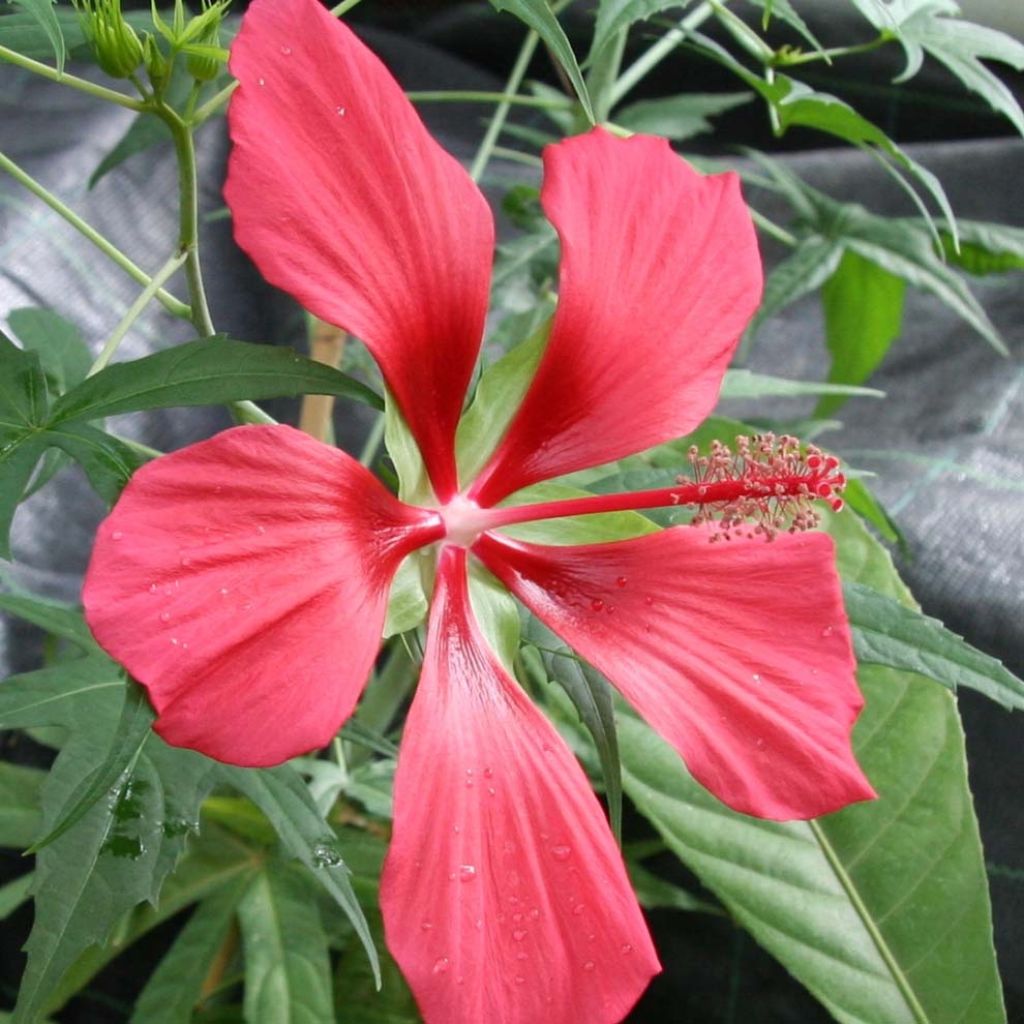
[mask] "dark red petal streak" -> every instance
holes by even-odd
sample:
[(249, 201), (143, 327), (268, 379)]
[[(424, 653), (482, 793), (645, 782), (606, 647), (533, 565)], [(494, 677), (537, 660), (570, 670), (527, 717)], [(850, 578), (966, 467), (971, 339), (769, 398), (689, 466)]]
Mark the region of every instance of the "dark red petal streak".
[(855, 681), (851, 643), (830, 538), (823, 534), (780, 535), (774, 542), (740, 539), (710, 544), (706, 530), (679, 526), (629, 541), (573, 547), (547, 547), (485, 535), (474, 549), (488, 566), (540, 619), (604, 674), (679, 753), (696, 779), (734, 810), (778, 820), (812, 818), (875, 795), (852, 755), (850, 733), (863, 702)]
[(762, 275), (755, 234), (734, 173), (703, 178), (672, 152), (665, 140), (639, 136), (624, 140), (596, 130), (545, 149), (542, 203), (559, 234), (562, 248), (558, 306), (547, 350), (526, 398), (490, 465), (471, 492), (485, 506), (530, 483), (606, 462), (683, 435), (703, 420), (716, 402), (723, 375), (738, 338), (760, 300)]
[(350, 713), (364, 685), (379, 644), (390, 580), (404, 552), (428, 534), (432, 514), (400, 504), (358, 462), (289, 427), (237, 427), (140, 468), (99, 530), (83, 592), (86, 618), (99, 643), (145, 687), (159, 716), (155, 729), (171, 744), (195, 749), (222, 761), (242, 765), (271, 765), (327, 743)]
[(428, 1024), (610, 1024), (623, 1018), (660, 966), (605, 818), (577, 762), (556, 732), (496, 661), (479, 632), (468, 605), (464, 550), (448, 548), (442, 556), (422, 677), (404, 733), (395, 787), (395, 830), (382, 881), (381, 900), (388, 945), (409, 980)]
[(453, 446), (454, 432), (482, 337), (493, 248), (493, 220), (484, 198), (461, 166), (433, 140), (391, 74), (349, 29), (314, 0), (257, 0), (247, 9), (229, 64), (240, 84), (228, 110), (232, 149), (225, 195), (233, 214), (236, 238), (270, 282), (287, 291), (314, 314), (359, 336), (374, 354), (418, 442), (442, 501), (455, 489)]

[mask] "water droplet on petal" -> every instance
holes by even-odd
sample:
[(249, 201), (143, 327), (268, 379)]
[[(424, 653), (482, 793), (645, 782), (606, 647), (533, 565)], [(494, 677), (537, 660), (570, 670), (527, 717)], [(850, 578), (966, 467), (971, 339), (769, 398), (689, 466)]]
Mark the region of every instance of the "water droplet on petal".
[(627, 577), (623, 576), (619, 576), (616, 580), (616, 586), (620, 588), (624, 588), (627, 584)]
[(823, 638), (827, 638), (833, 635), (834, 630), (834, 626), (827, 626), (822, 630), (821, 635)]
[(159, 617), (160, 621), (165, 623), (170, 621), (171, 617), (170, 613), (165, 611), (165, 612), (160, 613)]
[(344, 117), (346, 114), (346, 108), (343, 106), (337, 106), (335, 113), (340, 117)]
[(521, 985), (525, 983), (525, 978), (521, 975), (515, 975), (514, 981), (516, 985)]
[(654, 602), (654, 598), (650, 595), (644, 596), (644, 603), (648, 606), (652, 606)]
[(593, 611), (598, 612), (602, 611), (604, 607), (604, 601), (599, 598), (594, 598), (591, 602), (590, 606)]
[(591, 972), (595, 970), (596, 965), (593, 960), (588, 960), (584, 962), (583, 967), (584, 971)]
[(539, 919), (541, 915), (539, 908), (533, 907), (529, 912), (530, 919), (535, 921)]
[(230, 589), (226, 587), (219, 588), (219, 595), (225, 596), (230, 593)]
[(514, 940), (518, 942), (524, 940), (528, 934), (528, 930), (521, 928), (520, 929), (516, 929), (512, 932), (512, 936)]
[(474, 865), (466, 864), (461, 866), (460, 865), (459, 874), (460, 881), (465, 882), (469, 882), (476, 878), (476, 869)]
[(286, 45), (282, 45), (280, 48), (282, 54), (286, 56), (292, 54), (292, 48)]
[(573, 908), (572, 912), (574, 916), (581, 916), (585, 911), (585, 905), (582, 903), (577, 903)]
[(171, 637), (170, 639), (170, 643), (175, 646), (179, 646), (179, 641), (176, 637)]
[(446, 957), (440, 957), (435, 962), (432, 969), (432, 974), (442, 974), (447, 972), (450, 967), (450, 960)]
[(572, 854), (572, 850), (570, 846), (562, 844), (551, 847), (552, 856), (558, 861), (563, 862), (568, 861)]
[(520, 951), (515, 954), (515, 960), (522, 962), (528, 960), (528, 955), (525, 951)]
[(421, 928), (423, 931), (427, 931), (431, 930), (433, 926), (430, 921), (423, 921), (421, 924)]
[(633, 947), (630, 943), (626, 943), (621, 946), (621, 953), (624, 955), (630, 955), (633, 951)]
[(489, 767), (485, 767), (483, 770), (484, 777), (489, 779), (493, 777), (493, 770)]
[(259, 77), (257, 81), (258, 85), (261, 87), (265, 86), (265, 80), (263, 77)]
[(155, 582), (150, 584), (149, 589), (148, 587), (149, 592), (153, 594), (158, 593), (159, 589), (159, 585)]
[(762, 738), (757, 738), (755, 745), (758, 750), (764, 750), (767, 742)]
[(111, 533), (111, 538), (113, 541), (117, 541), (121, 540), (123, 536), (123, 532), (119, 530), (116, 530)]
[(761, 675), (758, 673), (753, 673), (752, 677), (754, 682), (756, 683), (760, 683), (761, 681)]

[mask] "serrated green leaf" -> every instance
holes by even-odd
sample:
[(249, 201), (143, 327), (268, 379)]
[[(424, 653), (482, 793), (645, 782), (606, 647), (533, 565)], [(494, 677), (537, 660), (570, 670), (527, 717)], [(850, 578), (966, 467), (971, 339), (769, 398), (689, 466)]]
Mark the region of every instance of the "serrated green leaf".
[(982, 63), (983, 59), (1001, 62), (1019, 71), (1024, 70), (1024, 44), (1003, 32), (956, 17), (959, 13), (958, 5), (950, 0), (894, 0), (883, 8), (881, 4), (858, 3), (863, 13), (876, 27), (893, 35), (903, 47), (907, 60), (906, 67), (896, 81), (904, 81), (918, 73), (926, 53), (940, 62), (970, 90), (982, 97), (997, 111), (1009, 119), (1020, 133), (1024, 136), (1024, 114), (1011, 89)]
[[(15, 1012), (17, 1024), (28, 1024), (49, 1008), (65, 972), (88, 947), (105, 941), (112, 927), (126, 912), (143, 901), (154, 901), (183, 847), (186, 833), (195, 828), (199, 802), (207, 791), (211, 762), (189, 751), (173, 750), (151, 735), (131, 774), (117, 785), (109, 799), (97, 802), (76, 824), (37, 855), (35, 877), (35, 922), (26, 947), (28, 960)], [(43, 828), (52, 830), (77, 799), (80, 782), (103, 761), (123, 702), (124, 685), (116, 666), (100, 656), (90, 656), (0, 683), (0, 720), (5, 726), (56, 725), (67, 731), (67, 739), (43, 788)]]
[(818, 288), (835, 270), (842, 256), (842, 246), (834, 239), (814, 235), (802, 240), (795, 249), (770, 272), (766, 279), (761, 304), (745, 333), (743, 345), (747, 348), (765, 321), (776, 315), (794, 302)]
[(52, 410), (51, 425), (74, 420), (92, 420), (121, 413), (162, 407), (219, 404), (246, 399), (256, 400), (312, 393), (347, 397), (381, 409), (383, 400), (368, 388), (338, 370), (285, 349), (220, 338), (212, 338), (183, 344), (136, 360), (112, 364), (57, 400)]
[(58, 395), (84, 380), (93, 361), (77, 327), (72, 323), (50, 310), (30, 307), (12, 310), (7, 316), (10, 328), (25, 349), (38, 355), (41, 368), (49, 383), (51, 392)]
[(80, 821), (97, 802), (112, 791), (121, 777), (130, 774), (149, 735), (155, 715), (142, 688), (128, 680), (120, 715), (105, 758), (91, 773), (83, 778), (70, 795), (58, 821), (44, 836), (33, 843), (28, 852), (35, 853), (52, 843)]
[[(860, 385), (870, 377), (901, 333), (905, 282), (877, 265), (866, 260), (854, 251), (846, 251), (833, 275), (825, 283), (822, 292), (826, 332), (826, 346), (831, 356), (828, 381), (849, 385)], [(814, 415), (823, 419), (833, 415), (845, 402), (847, 396), (841, 394), (823, 395), (816, 406)]]
[(846, 384), (795, 380), (758, 373), (744, 369), (729, 369), (726, 373), (720, 394), (721, 398), (744, 399), (763, 397), (796, 397), (820, 395), (852, 397), (852, 396), (882, 398), (886, 394), (876, 389)]
[(41, 789), (44, 782), (46, 773), (38, 769), (0, 761), (0, 846), (23, 849), (29, 846), (38, 831), (40, 820), (39, 806)]
[[(688, 776), (677, 755), (634, 717), (619, 718), (625, 791), (659, 831), (669, 846), (725, 904), (726, 908), (845, 1024), (944, 1024), (1005, 1021), (993, 947), (984, 865), (967, 783), (962, 731), (950, 694), (898, 670), (866, 666), (859, 678), (868, 703), (854, 735), (858, 758), (881, 798), (811, 822), (773, 823), (743, 816), (726, 809)], [(849, 515), (832, 520), (838, 536), (840, 567), (847, 579), (878, 588), (903, 603), (909, 600), (885, 553)]]
[(10, 443), (10, 447), (5, 448), (0, 444), (0, 559), (11, 560), (10, 533), (12, 520), (46, 446), (40, 437), (36, 436)]
[(200, 1000), (204, 983), (233, 922), (240, 900), (250, 885), (250, 878), (242, 875), (218, 889), (200, 903), (154, 971), (137, 999), (130, 1024), (191, 1024), (194, 1010)]
[(287, 764), (277, 768), (256, 770), (221, 766), (218, 772), (224, 781), (248, 797), (270, 820), (287, 850), (309, 868), (317, 882), (324, 887), (347, 916), (360, 939), (379, 982), (379, 959), (364, 915), (356, 899), (338, 842), (329, 824), (324, 820), (300, 775)]
[(681, 141), (713, 129), (708, 119), (750, 102), (755, 97), (751, 92), (726, 93), (688, 93), (656, 99), (639, 101), (619, 110), (614, 119), (619, 126), (633, 132), (658, 135), (677, 141)]
[(148, 456), (109, 434), (85, 423), (67, 422), (49, 429), (42, 435), (43, 440), (62, 450), (80, 464), (97, 494), (112, 506), (136, 470), (148, 460)]
[(607, 42), (623, 29), (627, 29), (637, 22), (647, 19), (660, 12), (674, 8), (682, 9), (689, 5), (690, 0), (599, 0), (594, 36), (587, 62), (591, 61)]
[(331, 986), (327, 938), (322, 925), (313, 884), (306, 876), (288, 864), (271, 860), (253, 880), (237, 907), (245, 955), (245, 1017), (249, 1024), (334, 1024), (335, 1019)]
[(595, 119), (587, 87), (568, 38), (546, 0), (489, 0), (497, 12), (508, 11), (517, 17), (540, 37), (567, 75), (591, 124)]
[(38, 25), (44, 33), (49, 43), (58, 73), (62, 72), (66, 56), (66, 47), (61, 26), (54, 9), (55, 0), (10, 0), (25, 11)]
[(942, 248), (946, 260), (973, 275), (979, 276), (1024, 269), (1024, 229), (1000, 224), (958, 220), (960, 246), (956, 248), (952, 236), (947, 233), (941, 233)]
[(848, 479), (843, 492), (843, 498), (850, 509), (875, 528), (884, 539), (900, 546), (901, 550), (906, 548), (906, 541), (896, 524), (862, 481), (857, 479)]
[(853, 628), (854, 644), (858, 663), (888, 666), (927, 677), (954, 692), (961, 687), (972, 689), (985, 695), (1008, 709), (1024, 710), (1024, 682), (1012, 674), (997, 660), (977, 650), (938, 621), (868, 587), (854, 583), (844, 585), (844, 598), (848, 615)]

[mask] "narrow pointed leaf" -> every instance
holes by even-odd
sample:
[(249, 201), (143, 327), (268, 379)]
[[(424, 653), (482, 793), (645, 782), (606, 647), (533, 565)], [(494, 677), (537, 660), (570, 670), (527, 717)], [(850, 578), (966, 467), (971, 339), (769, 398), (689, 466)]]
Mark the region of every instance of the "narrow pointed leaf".
[(215, 337), (187, 343), (128, 362), (112, 364), (60, 398), (53, 408), (53, 422), (100, 418), (120, 413), (161, 407), (218, 404), (245, 399), (260, 399), (315, 393), (351, 398), (382, 409), (382, 401), (373, 391), (337, 370), (284, 349)]
[(54, 0), (12, 0), (19, 6), (28, 13), (44, 32), (50, 45), (58, 72), (63, 70), (66, 54), (66, 48), (61, 26), (54, 9)]
[(258, 806), (272, 823), (286, 849), (310, 869), (317, 882), (324, 887), (348, 917), (361, 941), (379, 982), (379, 960), (366, 920), (353, 892), (349, 873), (331, 826), (322, 817), (310, 793), (298, 773), (287, 764), (274, 769), (254, 770), (222, 766), (220, 772), (224, 781), (243, 793)]
[(886, 666), (925, 676), (954, 691), (963, 686), (980, 692), (1009, 709), (1024, 710), (1024, 682), (1009, 671), (998, 661), (973, 647), (938, 621), (866, 586), (849, 582), (844, 587), (845, 602), (852, 626), (858, 663)]

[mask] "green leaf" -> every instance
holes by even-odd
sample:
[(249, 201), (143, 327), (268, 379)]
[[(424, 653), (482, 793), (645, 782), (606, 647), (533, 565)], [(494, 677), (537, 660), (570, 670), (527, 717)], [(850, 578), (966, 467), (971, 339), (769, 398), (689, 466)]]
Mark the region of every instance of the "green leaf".
[(97, 494), (112, 506), (136, 470), (148, 460), (148, 456), (113, 436), (84, 423), (68, 422), (46, 431), (42, 438), (75, 459), (83, 469)]
[(494, 576), (475, 560), (469, 563), (469, 591), (472, 610), (484, 636), (501, 663), (509, 673), (514, 676), (514, 665), (519, 650), (520, 630), (520, 619), (516, 602), (507, 589)]
[(253, 880), (237, 908), (245, 953), (245, 1017), (249, 1024), (334, 1024), (335, 1019), (332, 994), (327, 939), (321, 921), (314, 888), (308, 877), (285, 863), (271, 860)]
[(60, 394), (84, 380), (93, 361), (77, 327), (51, 310), (30, 307), (12, 310), (8, 315), (8, 323), (25, 350), (35, 352), (39, 358), (41, 368), (54, 394)]
[(844, 598), (848, 616), (854, 629), (854, 644), (858, 663), (887, 666), (927, 677), (955, 692), (960, 686), (976, 690), (1009, 709), (1024, 710), (1024, 682), (1012, 674), (997, 660), (977, 650), (938, 621), (868, 587), (855, 583), (844, 585)]
[(317, 882), (324, 887), (347, 916), (362, 943), (379, 983), (379, 960), (366, 920), (353, 892), (349, 875), (335, 835), (320, 813), (309, 791), (298, 772), (287, 764), (273, 769), (254, 770), (222, 766), (219, 770), (222, 779), (249, 798), (267, 817), (273, 825), (286, 849), (310, 869)]
[[(967, 781), (962, 729), (950, 694), (896, 669), (865, 666), (858, 676), (868, 703), (855, 732), (856, 755), (881, 797), (811, 822), (775, 823), (746, 817), (728, 810), (689, 777), (676, 754), (633, 717), (620, 718), (619, 733), (626, 792), (659, 831), (669, 846), (723, 902), (728, 910), (844, 1024), (946, 1024), (1005, 1021), (991, 935), (991, 923), (984, 864)], [(874, 587), (905, 604), (909, 599), (885, 553), (848, 514), (831, 520), (838, 537), (840, 566), (847, 580)]]
[(619, 126), (635, 133), (656, 134), (673, 140), (680, 141), (713, 130), (709, 118), (750, 102), (754, 98), (751, 92), (732, 92), (728, 93), (690, 93), (636, 102), (618, 111), (614, 120)]
[(385, 388), (385, 427), (384, 440), (386, 449), (394, 465), (399, 482), (398, 495), (401, 500), (410, 504), (429, 505), (433, 498), (433, 491), (417, 444), (394, 397)]
[(901, 550), (906, 550), (906, 541), (896, 524), (862, 481), (858, 479), (848, 479), (842, 495), (848, 507), (864, 520), (872, 525), (885, 540), (900, 546)]
[(216, 890), (199, 904), (147, 982), (136, 1002), (130, 1024), (191, 1024), (194, 1010), (202, 995), (204, 983), (232, 925), (240, 900), (250, 885), (249, 877), (243, 874)]
[(690, 0), (600, 0), (592, 45), (587, 60), (591, 61), (605, 45), (620, 31), (628, 28), (638, 21), (649, 18), (662, 11), (674, 8), (682, 9), (689, 5)]
[(646, 909), (673, 909), (688, 912), (701, 912), (722, 916), (722, 908), (713, 903), (700, 899), (678, 886), (668, 882), (636, 863), (626, 862), (631, 882), (638, 901)]
[(75, 607), (26, 593), (0, 594), (0, 609), (37, 626), (52, 635), (72, 641), (84, 651), (97, 652), (98, 648), (82, 617), (81, 611)]
[(120, 778), (131, 772), (151, 731), (155, 715), (142, 688), (130, 680), (126, 686), (122, 710), (106, 756), (101, 764), (82, 780), (69, 797), (65, 808), (58, 822), (44, 836), (33, 843), (28, 852), (35, 853), (52, 843), (80, 821), (96, 802), (113, 790)]
[(39, 804), (41, 788), (47, 774), (41, 770), (0, 761), (0, 846), (23, 849), (29, 846), (38, 831), (40, 820)]
[(540, 37), (567, 75), (591, 124), (596, 122), (586, 84), (568, 39), (546, 0), (489, 0), (497, 12), (508, 11), (517, 17)]
[(958, 250), (952, 237), (947, 233), (941, 233), (943, 253), (946, 260), (973, 275), (980, 276), (1024, 269), (1024, 229), (1000, 224), (958, 220), (960, 245)]
[[(64, 973), (88, 947), (106, 940), (111, 928), (127, 911), (143, 901), (154, 901), (182, 850), (186, 833), (195, 829), (199, 803), (209, 787), (211, 762), (189, 751), (173, 750), (151, 735), (132, 772), (117, 783), (109, 799), (98, 801), (76, 824), (37, 855), (35, 877), (35, 922), (26, 947), (28, 960), (14, 1016), (18, 1024), (28, 1024), (48, 1009)], [(51, 831), (79, 799), (81, 780), (103, 763), (125, 696), (118, 668), (101, 656), (89, 656), (0, 683), (0, 722), (5, 726), (60, 726), (68, 736), (43, 789), (43, 827)]]
[(370, 389), (330, 366), (303, 357), (286, 349), (213, 337), (180, 345), (136, 360), (112, 364), (57, 400), (52, 411), (52, 423), (59, 424), (71, 420), (92, 420), (120, 413), (163, 407), (219, 404), (246, 399), (256, 400), (304, 394), (329, 394), (358, 400), (381, 410), (383, 401)]
[(505, 433), (531, 382), (546, 345), (550, 326), (550, 320), (539, 327), (528, 340), (521, 343), (482, 373), (472, 402), (459, 423), (456, 438), (456, 457), (460, 480), (464, 485), (475, 478), (485, 465)]
[(747, 0), (763, 10), (762, 23), (763, 30), (767, 31), (772, 17), (777, 18), (790, 26), (818, 53), (824, 53), (821, 44), (802, 17), (792, 5), (789, 0)]
[(749, 345), (749, 341), (755, 337), (762, 324), (802, 297), (812, 292), (828, 279), (839, 264), (842, 254), (842, 246), (834, 239), (814, 235), (802, 240), (795, 249), (770, 272), (766, 279), (761, 304), (745, 333), (744, 346)]
[[(18, 53), (35, 60), (46, 61), (54, 54), (53, 45), (46, 29), (35, 16), (27, 11), (15, 9), (0, 16), (0, 44)], [(78, 56), (89, 52), (77, 13), (70, 7), (61, 6), (53, 10), (65, 42), (67, 53)]]
[(528, 628), (529, 641), (537, 645), (549, 680), (557, 682), (567, 693), (594, 743), (601, 767), (612, 830), (617, 841), (621, 843), (622, 809), (622, 792), (621, 769), (611, 687), (605, 677), (581, 660), (535, 617), (530, 616)]
[(959, 7), (950, 0), (898, 0), (883, 8), (879, 5), (858, 4), (865, 16), (880, 30), (895, 36), (903, 47), (907, 60), (906, 67), (896, 81), (904, 81), (918, 73), (926, 53), (941, 63), (971, 91), (976, 93), (1012, 122), (1017, 131), (1024, 135), (1024, 114), (1011, 89), (982, 63), (983, 59), (1001, 62), (1019, 71), (1024, 70), (1024, 44), (1003, 32), (948, 15), (959, 15)]
[[(34, 879), (33, 873), (28, 872), (8, 882), (0, 888), (0, 921), (5, 920), (30, 898), (30, 892)], [(0, 1013), (0, 1021), (5, 1019), (8, 1015)]]
[(391, 585), (383, 634), (385, 639), (407, 631), (416, 627), (425, 619), (429, 606), (423, 574), (428, 567), (429, 553), (418, 551), (410, 553), (401, 563)]
[(56, 67), (59, 72), (63, 71), (66, 54), (66, 49), (61, 27), (54, 9), (54, 0), (13, 0), (11, 1), (21, 7), (38, 25), (43, 31), (50, 45), (55, 61)]
[(726, 373), (720, 394), (722, 398), (745, 399), (764, 397), (799, 397), (816, 395), (837, 396), (852, 396), (882, 398), (886, 394), (876, 389), (844, 384), (794, 380), (758, 373), (744, 369), (729, 369)]
[[(828, 381), (849, 385), (861, 385), (878, 366), (901, 332), (905, 281), (852, 251), (846, 251), (835, 272), (824, 285), (822, 292), (826, 331), (826, 345), (831, 356)], [(814, 415), (823, 419), (832, 415), (846, 402), (845, 394), (824, 395), (817, 404)]]
[(37, 435), (10, 443), (8, 448), (0, 445), (0, 559), (11, 559), (10, 536), (11, 523), (18, 506), (34, 473), (35, 468), (45, 449), (45, 442)]

